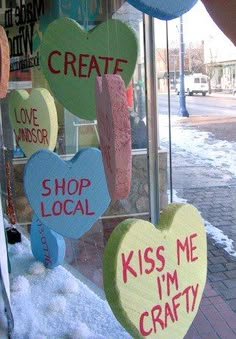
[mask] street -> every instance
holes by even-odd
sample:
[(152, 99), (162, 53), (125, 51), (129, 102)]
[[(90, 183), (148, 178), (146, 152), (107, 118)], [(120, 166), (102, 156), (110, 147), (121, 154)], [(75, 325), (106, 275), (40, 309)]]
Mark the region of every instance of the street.
[[(190, 116), (195, 115), (212, 115), (236, 116), (236, 97), (230, 95), (224, 96), (220, 94), (216, 95), (217, 94), (212, 94), (204, 97), (203, 95), (186, 96), (186, 107), (188, 111)], [(158, 94), (158, 106), (160, 114), (168, 114), (168, 94)], [(178, 115), (179, 109), (179, 97), (176, 93), (171, 93), (170, 99), (171, 107), (171, 114)]]

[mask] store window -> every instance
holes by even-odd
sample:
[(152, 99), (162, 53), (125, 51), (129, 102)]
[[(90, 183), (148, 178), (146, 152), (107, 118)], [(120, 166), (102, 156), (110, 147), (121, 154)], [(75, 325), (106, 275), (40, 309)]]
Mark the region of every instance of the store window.
[[(27, 49), (28, 55), (11, 57), (11, 70), (7, 97), (1, 102), (2, 112), (2, 119), (3, 139), (5, 150), (4, 156), (9, 158), (12, 163), (12, 193), (15, 203), (15, 210), (18, 222), (26, 227), (30, 226), (33, 215), (23, 188), (23, 178), (24, 168), (28, 160), (23, 149), (16, 139), (30, 137), (27, 133), (21, 135), (14, 133), (9, 119), (9, 97), (14, 90), (25, 90), (29, 93), (35, 88), (47, 88), (50, 92), (50, 87), (45, 79), (40, 66), (40, 44), (43, 34), (48, 24), (59, 16), (69, 16), (76, 20), (87, 30), (93, 29), (98, 24), (110, 18), (117, 19), (129, 25), (137, 37), (139, 49), (138, 54), (138, 61), (132, 78), (126, 92), (132, 132), (132, 182), (130, 195), (125, 199), (112, 202), (102, 217), (85, 236), (78, 240), (72, 240), (66, 239), (67, 249), (65, 260), (97, 285), (102, 286), (102, 257), (105, 244), (111, 232), (120, 221), (130, 216), (149, 219), (149, 198), (147, 158), (146, 97), (144, 55), (143, 22), (143, 14), (125, 2), (121, 7), (116, 3), (106, 6), (104, 2), (96, 19), (94, 17), (98, 8), (92, 6), (86, 10), (79, 4), (75, 10), (71, 7), (56, 6), (54, 1), (37, 7), (38, 20), (34, 24), (33, 35), (28, 37), (28, 44), (21, 46)], [(58, 122), (58, 133), (56, 145), (53, 151), (59, 155), (63, 160), (69, 160), (80, 150), (86, 147), (100, 148), (99, 134), (96, 120), (88, 120), (82, 119), (73, 114), (55, 99)], [(163, 165), (162, 188), (163, 201), (162, 206), (166, 205), (167, 198), (165, 166)], [(18, 27), (8, 27), (7, 33), (11, 43), (16, 35)], [(5, 206), (7, 205), (7, 180), (2, 180), (3, 195), (6, 199)], [(166, 153), (163, 153), (164, 164), (166, 160)], [(32, 66), (27, 68), (27, 62)], [(28, 28), (30, 33), (30, 26), (26, 24)]]

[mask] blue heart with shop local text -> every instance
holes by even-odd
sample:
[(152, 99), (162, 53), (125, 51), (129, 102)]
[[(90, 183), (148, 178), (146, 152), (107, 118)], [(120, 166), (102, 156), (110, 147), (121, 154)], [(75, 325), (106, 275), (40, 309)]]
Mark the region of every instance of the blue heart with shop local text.
[(47, 150), (41, 150), (33, 154), (30, 158), (25, 168), (24, 177), (24, 186), (27, 197), (34, 212), (40, 221), (54, 231), (66, 237), (77, 239), (84, 235), (93, 225), (109, 206), (110, 201), (102, 159), (100, 150), (93, 148), (86, 148), (81, 150), (69, 161), (64, 161), (56, 154)]
[(162, 20), (170, 20), (178, 17), (182, 15), (188, 11), (196, 4), (198, 0), (127, 0), (130, 4), (139, 10), (153, 17), (155, 17)]

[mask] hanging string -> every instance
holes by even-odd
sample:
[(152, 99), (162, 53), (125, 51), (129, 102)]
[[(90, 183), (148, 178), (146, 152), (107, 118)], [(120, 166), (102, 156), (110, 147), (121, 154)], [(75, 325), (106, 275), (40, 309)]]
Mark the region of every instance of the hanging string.
[[(82, 24), (85, 30), (88, 31), (89, 29), (89, 23), (93, 23), (99, 14), (100, 10), (101, 2), (101, 0), (96, 0), (81, 0), (78, 5), (81, 18)], [(88, 2), (88, 1), (89, 1), (89, 5)]]
[(170, 201), (172, 204), (173, 200), (173, 186), (172, 167), (172, 144), (171, 125), (171, 117), (170, 98), (170, 71), (169, 52), (169, 38), (168, 25), (168, 21), (166, 21), (166, 38), (167, 58), (167, 77), (168, 83), (167, 81), (168, 91), (168, 113), (169, 133), (169, 167), (170, 187)]
[(108, 56), (110, 56), (110, 37), (109, 26), (108, 22), (109, 18), (109, 10), (108, 1), (110, 0), (106, 0), (106, 14), (107, 28), (107, 32), (108, 48)]

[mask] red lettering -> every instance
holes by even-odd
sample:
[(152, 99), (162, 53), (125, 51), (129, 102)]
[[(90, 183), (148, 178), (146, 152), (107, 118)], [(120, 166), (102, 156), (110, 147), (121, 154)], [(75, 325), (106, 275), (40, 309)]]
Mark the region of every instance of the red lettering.
[(143, 269), (142, 258), (142, 254), (141, 250), (138, 250), (138, 254), (139, 268), (140, 275), (144, 274), (143, 273)]
[(174, 322), (175, 322), (175, 319), (170, 306), (168, 302), (166, 302), (165, 307), (165, 329), (168, 325), (168, 317), (170, 317), (171, 321)]
[(115, 65), (114, 69), (113, 74), (117, 74), (118, 72), (122, 72), (124, 71), (123, 68), (118, 68), (120, 67), (120, 63), (126, 63), (127, 65), (128, 61), (124, 59), (118, 59), (120, 58), (116, 59)]
[(26, 116), (25, 109), (23, 108), (21, 108), (20, 113), (21, 121), (24, 125), (26, 122)]
[(73, 200), (67, 199), (66, 201), (65, 199), (64, 206), (64, 211), (66, 215), (72, 215), (73, 213), (73, 211), (68, 211), (67, 207), (68, 203), (73, 203)]
[(34, 127), (31, 131), (32, 137), (33, 144), (34, 143), (38, 142), (37, 141), (36, 131)]
[(197, 235), (196, 233), (192, 234), (190, 236), (190, 258), (191, 262), (193, 262), (199, 259), (198, 258), (196, 255), (194, 258), (193, 253), (197, 248), (196, 246), (193, 246), (193, 239), (198, 236)]
[(96, 71), (97, 75), (97, 76), (101, 76), (100, 69), (99, 71), (99, 66), (97, 62), (96, 57), (93, 55), (92, 55), (89, 67), (88, 76), (90, 78), (92, 70), (94, 69)]
[(192, 234), (188, 237), (185, 238), (184, 242), (180, 242), (182, 241), (179, 239), (177, 239), (177, 264), (180, 265), (181, 261), (180, 255), (181, 256), (180, 251), (185, 252), (185, 254), (187, 262), (193, 262), (197, 260), (199, 258), (192, 253), (198, 248), (195, 246), (193, 246), (193, 239), (198, 236), (197, 235), (195, 232), (194, 234)]
[(14, 111), (17, 124), (18, 123), (22, 123), (20, 122), (22, 121), (18, 120), (17, 113), (16, 109)]
[(25, 110), (25, 115), (26, 121), (27, 123), (27, 120), (30, 125), (32, 121), (32, 109), (29, 114), (26, 108)]
[(60, 188), (61, 190), (61, 194), (64, 195), (65, 195), (65, 189), (66, 181), (64, 177), (62, 180), (62, 182), (60, 185), (59, 180), (60, 179), (55, 179), (55, 195), (58, 195), (59, 193)]
[(33, 119), (33, 124), (34, 126), (38, 126), (40, 125), (35, 122), (39, 119), (38, 118), (35, 114), (36, 111), (37, 113), (37, 109), (33, 108), (31, 108), (31, 111)]
[(157, 283), (158, 297), (161, 301), (162, 299), (162, 286), (160, 277), (157, 277)]
[(177, 303), (177, 305), (175, 302), (177, 298), (178, 300), (181, 295), (181, 292), (177, 294), (172, 298), (172, 305), (175, 318), (176, 321), (178, 321), (178, 316), (177, 309), (179, 308), (180, 304), (181, 303)]
[(46, 214), (44, 204), (42, 201), (40, 205), (41, 212), (41, 216), (44, 217), (48, 217), (52, 216), (52, 214), (48, 214), (50, 213)]
[(50, 256), (46, 255), (45, 256), (45, 262), (48, 264), (52, 263), (51, 262), (51, 260)]
[(83, 188), (89, 187), (91, 185), (91, 181), (88, 179), (84, 178), (83, 177), (80, 181), (79, 193), (77, 194), (81, 195), (82, 193)]
[(76, 179), (73, 178), (69, 180), (68, 185), (68, 193), (69, 195), (73, 195), (78, 191), (79, 185), (79, 181)]
[(47, 244), (47, 241), (45, 236), (44, 236), (42, 237), (41, 238), (41, 243), (43, 244)]
[(178, 290), (179, 286), (178, 279), (178, 275), (176, 269), (173, 274), (173, 275), (169, 272), (168, 271), (166, 275), (167, 285), (167, 295), (170, 296), (171, 285), (175, 284), (175, 289)]
[(47, 185), (48, 181), (50, 183), (51, 180), (49, 179), (44, 179), (42, 182), (42, 187), (48, 192), (44, 193), (41, 193), (42, 196), (49, 196), (51, 193), (51, 188), (48, 186)]
[(75, 215), (76, 211), (81, 211), (82, 215), (86, 214), (84, 212), (84, 210), (82, 204), (80, 200), (78, 200), (77, 204), (74, 210), (73, 215)]
[(123, 281), (125, 283), (127, 282), (127, 278), (128, 272), (135, 277), (137, 277), (137, 273), (134, 268), (130, 266), (130, 263), (132, 259), (134, 253), (133, 249), (129, 254), (127, 260), (124, 253), (122, 253), (121, 257), (122, 261), (122, 265)]
[(87, 64), (85, 63), (83, 63), (83, 59), (86, 58), (87, 58), (91, 55), (87, 54), (80, 54), (79, 57), (79, 72), (78, 76), (80, 77), (84, 77), (85, 78), (89, 76), (87, 74), (83, 74), (82, 72), (82, 68), (88, 67), (87, 66)]
[(150, 247), (149, 247), (144, 250), (144, 259), (146, 263), (150, 264), (150, 268), (146, 269), (148, 268), (145, 269), (145, 273), (148, 274), (152, 273), (155, 268), (155, 262), (153, 258), (149, 257), (149, 253), (153, 253), (153, 249)]
[(157, 331), (157, 322), (160, 325), (162, 330), (165, 329), (165, 323), (160, 318), (162, 310), (161, 305), (157, 305), (153, 307), (151, 311), (152, 316), (152, 320), (155, 334)]
[(156, 267), (156, 269), (159, 273), (160, 272), (164, 269), (165, 265), (165, 257), (161, 254), (160, 253), (160, 252), (165, 250), (164, 246), (158, 246), (156, 250), (156, 258), (160, 261), (161, 265), (160, 267)]
[(76, 76), (76, 70), (74, 64), (76, 60), (76, 58), (75, 54), (74, 54), (70, 52), (65, 52), (64, 67), (64, 74), (67, 75), (68, 73), (68, 65), (70, 65), (72, 70), (73, 75)]
[(114, 60), (114, 58), (112, 57), (107, 57), (99, 56), (98, 58), (101, 60), (105, 60), (104, 73), (104, 74), (108, 74), (109, 72), (109, 62)]
[(190, 254), (188, 238), (187, 236), (184, 241), (184, 243), (182, 243), (180, 239), (177, 239), (177, 263), (179, 266), (181, 262), (180, 255), (181, 257), (180, 251), (185, 252), (186, 258), (188, 263), (190, 259)]
[(191, 311), (194, 311), (196, 302), (196, 300), (198, 292), (199, 284), (197, 284), (195, 290), (193, 285), (192, 287), (193, 297), (193, 301)]
[(37, 131), (37, 138), (39, 143), (42, 143), (43, 142), (42, 133), (42, 132), (39, 128)]
[(52, 57), (55, 55), (61, 56), (62, 55), (60, 51), (53, 51), (49, 54), (48, 61), (48, 67), (51, 73), (56, 74), (62, 73), (61, 72), (60, 70), (55, 70), (57, 69), (53, 68), (52, 63)]
[(62, 201), (61, 203), (58, 199), (58, 201), (55, 201), (52, 206), (52, 212), (54, 216), (58, 216), (62, 214), (63, 210), (63, 206)]
[(48, 145), (49, 145), (48, 138), (48, 133), (46, 129), (42, 129), (42, 133), (43, 141), (44, 145), (46, 143)]
[(89, 204), (88, 199), (85, 199), (85, 214), (88, 215), (94, 215), (95, 213), (96, 212), (89, 211)]
[(146, 311), (142, 313), (140, 317), (139, 324), (139, 332), (140, 332), (142, 336), (147, 336), (151, 334), (152, 333), (152, 329), (149, 329), (148, 331), (144, 329), (144, 318), (149, 316), (149, 313)]

